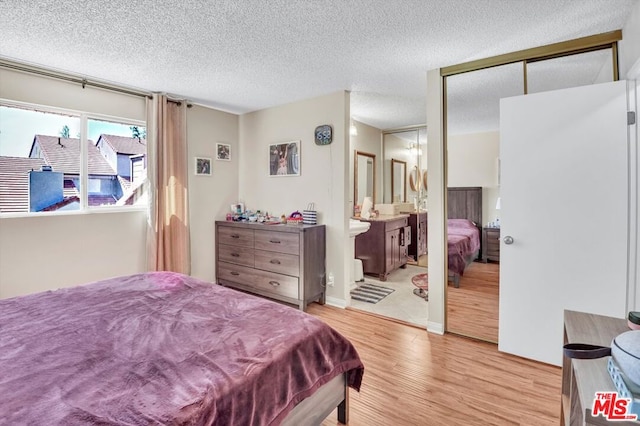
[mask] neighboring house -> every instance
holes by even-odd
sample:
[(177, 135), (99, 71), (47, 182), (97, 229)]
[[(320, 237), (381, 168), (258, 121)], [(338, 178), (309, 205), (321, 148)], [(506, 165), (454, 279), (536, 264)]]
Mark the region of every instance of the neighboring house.
[[(62, 199), (57, 200), (56, 204), (63, 203), (59, 207), (65, 207), (70, 203), (78, 203), (80, 192), (80, 140), (76, 138), (66, 138), (42, 135), (35, 135), (29, 155), (30, 158), (41, 158), (51, 167), (51, 171), (63, 173), (65, 194)], [(118, 199), (122, 196), (123, 192), (115, 171), (103, 157), (92, 141), (87, 141), (88, 159), (88, 201), (90, 206), (115, 204)], [(40, 179), (40, 185), (30, 189), (31, 197), (36, 197), (34, 191), (44, 191), (45, 186)], [(30, 211), (38, 211), (45, 210), (45, 207), (40, 206), (36, 209), (32, 205)]]
[(4, 213), (29, 212), (29, 173), (32, 171), (39, 171), (45, 165), (45, 161), (40, 158), (28, 158), (22, 157), (0, 156), (0, 212)]
[(142, 179), (146, 176), (146, 159), (147, 145), (145, 139), (102, 134), (98, 139), (96, 146), (102, 155), (121, 178), (130, 182), (138, 181)]
[[(67, 138), (43, 135), (35, 135), (30, 149), (28, 158), (0, 156), (0, 212), (29, 212), (77, 209), (80, 198), (80, 140), (76, 138)], [(88, 165), (88, 206), (113, 205), (128, 205), (136, 203), (145, 196), (143, 184), (146, 177), (146, 140), (142, 139), (109, 135), (101, 135), (95, 145), (91, 140), (87, 141)]]

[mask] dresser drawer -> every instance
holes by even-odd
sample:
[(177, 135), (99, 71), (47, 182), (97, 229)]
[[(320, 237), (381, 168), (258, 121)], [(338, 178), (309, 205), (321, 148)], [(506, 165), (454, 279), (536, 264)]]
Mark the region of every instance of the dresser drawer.
[(279, 295), (296, 299), (298, 298), (298, 278), (251, 268), (239, 265), (235, 265), (224, 262), (219, 262), (217, 274), (219, 279), (240, 283), (247, 288), (251, 288)]
[(299, 277), (299, 256), (271, 251), (255, 250), (255, 266), (256, 268), (273, 272)]
[(220, 244), (218, 246), (218, 257), (220, 261), (222, 261), (253, 267), (254, 265), (254, 249), (250, 248)]
[(218, 226), (218, 243), (221, 244), (232, 245), (242, 247), (247, 247), (254, 248), (254, 231), (252, 230), (232, 227)]
[(262, 250), (273, 251), (281, 253), (295, 254), (299, 254), (300, 235), (296, 233), (267, 231), (255, 230), (255, 248)]

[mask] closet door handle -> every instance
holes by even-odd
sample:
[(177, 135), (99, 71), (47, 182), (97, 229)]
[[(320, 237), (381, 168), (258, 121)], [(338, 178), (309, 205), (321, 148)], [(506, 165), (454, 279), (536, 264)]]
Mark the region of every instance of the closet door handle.
[(275, 287), (279, 286), (280, 284), (279, 282), (275, 281), (269, 281), (269, 284)]

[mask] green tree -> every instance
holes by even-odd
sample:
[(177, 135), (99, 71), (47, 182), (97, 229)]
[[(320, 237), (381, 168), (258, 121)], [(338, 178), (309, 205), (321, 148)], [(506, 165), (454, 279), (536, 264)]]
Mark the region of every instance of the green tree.
[(142, 130), (137, 126), (130, 126), (130, 130), (132, 131), (132, 137), (135, 138), (142, 139), (146, 139), (146, 128), (142, 128)]
[(61, 137), (66, 139), (69, 138), (70, 138), (70, 129), (68, 125), (64, 125), (62, 129), (59, 134), (60, 134)]

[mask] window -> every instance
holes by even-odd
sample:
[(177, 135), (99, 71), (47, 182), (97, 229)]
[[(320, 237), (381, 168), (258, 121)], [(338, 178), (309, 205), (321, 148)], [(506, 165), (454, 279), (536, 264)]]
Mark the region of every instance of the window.
[[(23, 104), (0, 104), (0, 213), (35, 213), (49, 211), (62, 211), (133, 206), (146, 206), (146, 126), (140, 122), (91, 117), (86, 113), (51, 109)], [(84, 127), (86, 135), (81, 134)]]

